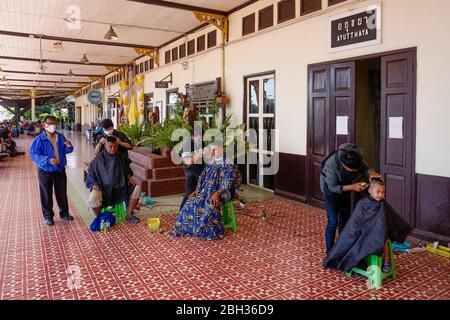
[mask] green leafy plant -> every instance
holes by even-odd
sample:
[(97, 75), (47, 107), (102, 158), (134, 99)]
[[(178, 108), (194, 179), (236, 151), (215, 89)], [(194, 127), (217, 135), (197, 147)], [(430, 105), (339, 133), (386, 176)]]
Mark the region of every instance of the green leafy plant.
[[(238, 158), (244, 155), (249, 152), (251, 146), (250, 146), (249, 142), (244, 140), (243, 135), (245, 127), (245, 124), (240, 124), (234, 127), (231, 127), (231, 121), (233, 114), (231, 113), (225, 116), (220, 126), (218, 124), (218, 118), (223, 106), (219, 104), (215, 98), (210, 101), (209, 113), (205, 114), (198, 114), (197, 120), (201, 121), (203, 130), (211, 130), (216, 129), (220, 130), (222, 137), (221, 136), (224, 146), (224, 152), (232, 146), (233, 146), (234, 154), (234, 158)], [(205, 144), (208, 144), (214, 142), (214, 140), (210, 141), (206, 141)]]
[(132, 142), (135, 147), (143, 146), (147, 146), (151, 144), (152, 140), (152, 131), (148, 122), (145, 121), (141, 123), (136, 123), (132, 125), (125, 123), (120, 126), (120, 130), (127, 135)]
[(161, 150), (165, 148), (173, 149), (182, 139), (182, 136), (177, 140), (172, 140), (172, 135), (175, 130), (180, 129), (185, 129), (192, 133), (192, 128), (189, 124), (185, 122), (183, 116), (184, 112), (183, 108), (179, 99), (178, 98), (174, 107), (174, 117), (171, 119), (167, 119), (161, 124), (159, 123), (152, 125), (151, 132), (152, 130), (152, 141), (153, 145)]

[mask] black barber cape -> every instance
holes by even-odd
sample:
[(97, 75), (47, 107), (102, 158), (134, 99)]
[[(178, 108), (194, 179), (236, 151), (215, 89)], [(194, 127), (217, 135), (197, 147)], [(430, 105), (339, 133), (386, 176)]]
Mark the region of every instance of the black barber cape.
[(86, 182), (87, 187), (91, 188), (95, 185), (99, 186), (102, 192), (103, 201), (102, 206), (103, 207), (114, 205), (129, 198), (132, 192), (132, 188), (128, 183), (128, 177), (133, 175), (130, 165), (131, 162), (126, 155), (119, 153), (112, 155), (105, 150), (104, 150), (91, 161), (88, 170), (88, 176)]
[(324, 267), (342, 270), (348, 272), (367, 256), (373, 254), (382, 255), (385, 243), (389, 239), (396, 242), (403, 243), (411, 230), (411, 226), (400, 217), (386, 201), (377, 201), (369, 196), (362, 199), (358, 202), (350, 218), (329, 254), (323, 261)]

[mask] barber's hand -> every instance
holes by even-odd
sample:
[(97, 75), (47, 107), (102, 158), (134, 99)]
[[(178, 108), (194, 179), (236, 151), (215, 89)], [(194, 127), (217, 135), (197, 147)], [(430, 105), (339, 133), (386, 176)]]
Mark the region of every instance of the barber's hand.
[(351, 187), (352, 185), (352, 190), (358, 192), (360, 192), (364, 190), (365, 189), (364, 187), (364, 183), (359, 182), (359, 183), (352, 184)]
[(100, 191), (100, 187), (98, 185), (94, 185), (92, 188), (93, 190)]
[(71, 148), (72, 146), (71, 142), (67, 140), (64, 142), (64, 143), (66, 147)]
[(60, 163), (60, 161), (58, 159), (54, 158), (53, 157), (50, 161), (51, 164), (55, 166), (59, 165)]
[(189, 199), (191, 199), (197, 196), (197, 192), (196, 191), (192, 192), (189, 196)]
[(120, 146), (120, 144), (121, 146), (123, 142), (119, 139), (121, 138), (116, 137), (116, 144)]
[(106, 139), (105, 138), (101, 138), (99, 141), (100, 144), (104, 145), (106, 143)]
[(220, 198), (217, 192), (213, 194), (210, 199), (212, 204), (216, 207), (218, 207), (220, 204)]

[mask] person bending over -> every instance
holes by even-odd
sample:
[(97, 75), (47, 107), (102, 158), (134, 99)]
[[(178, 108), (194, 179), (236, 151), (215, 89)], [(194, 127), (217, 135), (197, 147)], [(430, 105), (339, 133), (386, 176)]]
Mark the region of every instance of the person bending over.
[(111, 136), (116, 137), (118, 146), (118, 152), (125, 154), (128, 158), (128, 150), (133, 149), (132, 143), (130, 139), (122, 132), (114, 129), (114, 125), (111, 119), (105, 119), (102, 121), (102, 125), (104, 132), (103, 134), (97, 134), (96, 139), (96, 145), (94, 151), (96, 155), (100, 153), (103, 150), (106, 143), (106, 137)]
[(100, 209), (106, 207), (115, 205), (123, 201), (129, 200), (127, 217), (125, 218), (132, 223), (139, 223), (139, 219), (133, 215), (139, 200), (141, 191), (141, 187), (131, 183), (130, 179), (133, 173), (130, 167), (131, 161), (123, 154), (118, 152), (118, 141), (116, 137), (112, 136), (106, 137), (105, 150), (101, 151), (91, 162), (88, 169), (88, 175), (86, 181), (86, 186), (90, 189), (89, 204), (95, 215), (99, 215)]

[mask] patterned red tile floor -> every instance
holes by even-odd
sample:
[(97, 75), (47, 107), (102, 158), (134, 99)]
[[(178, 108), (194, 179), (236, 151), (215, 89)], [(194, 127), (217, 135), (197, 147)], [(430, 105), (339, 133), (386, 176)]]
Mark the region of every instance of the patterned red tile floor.
[[(150, 233), (143, 222), (139, 225), (121, 224), (106, 234), (92, 234), (81, 220), (72, 202), (69, 207), (75, 219), (72, 223), (57, 219), (54, 227), (48, 227), (43, 224), (40, 207), (36, 171), (29, 158), (25, 156), (0, 162), (0, 299), (262, 299), (450, 299), (450, 263), (447, 259), (427, 253), (408, 255), (396, 255), (399, 278), (394, 281), (386, 282), (380, 290), (368, 290), (365, 280), (356, 276), (349, 278), (340, 272), (322, 269), (321, 263), (324, 253), (323, 232), (326, 220), (324, 213), (320, 210), (278, 198), (248, 203), (247, 211), (238, 213), (239, 233), (228, 232), (223, 240), (210, 242), (189, 238), (172, 238), (168, 232), (175, 221), (175, 216), (162, 216), (162, 233)], [(19, 139), (18, 143), (27, 149), (30, 139)], [(257, 219), (264, 212), (269, 216), (267, 220)]]

